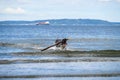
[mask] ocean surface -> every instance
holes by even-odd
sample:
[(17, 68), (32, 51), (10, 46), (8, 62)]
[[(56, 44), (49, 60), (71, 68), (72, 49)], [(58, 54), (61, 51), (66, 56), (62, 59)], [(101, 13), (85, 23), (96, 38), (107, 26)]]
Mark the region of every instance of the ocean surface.
[[(6, 24), (2, 25), (0, 23), (0, 80), (119, 80), (120, 78), (120, 57), (94, 57), (90, 56), (90, 54), (85, 57), (70, 57), (60, 56), (42, 55), (41, 50), (42, 49), (54, 44), (55, 40), (58, 39), (68, 38), (69, 39), (67, 43), (67, 50), (72, 51), (78, 51), (78, 53), (80, 53), (79, 51), (88, 51), (109, 50), (120, 50), (120, 26), (99, 26), (101, 25), (93, 26), (71, 25), (16, 25), (18, 24), (11, 25), (13, 24), (9, 25)], [(80, 61), (63, 61), (57, 62), (55, 61), (49, 62), (49, 60), (71, 60), (80, 59)], [(53, 47), (49, 49), (44, 52), (52, 52), (56, 51), (56, 47)], [(40, 55), (28, 54), (29, 52), (32, 53), (40, 52)], [(83, 59), (87, 59), (92, 60), (90, 59), (95, 59), (94, 61), (90, 62), (86, 60), (83, 61)], [(23, 54), (24, 52), (24, 55), (15, 55), (18, 54)], [(100, 61), (104, 58), (106, 60)], [(38, 60), (35, 63), (34, 60)], [(48, 60), (45, 63), (44, 60)]]
[[(67, 48), (69, 49), (78, 50), (114, 50), (120, 50), (120, 26), (82, 26), (76, 25), (72, 26), (68, 25), (38, 25), (40, 26), (32, 25), (0, 25), (0, 43), (6, 43), (4, 46), (6, 47), (0, 46), (2, 49), (0, 52), (22, 51), (27, 50), (27, 48), (43, 48), (48, 46), (54, 44), (55, 39), (60, 38), (58, 39), (68, 38), (68, 44)], [(17, 46), (13, 48), (8, 44), (12, 44), (15, 46)], [(20, 48), (15, 48), (18, 47)]]

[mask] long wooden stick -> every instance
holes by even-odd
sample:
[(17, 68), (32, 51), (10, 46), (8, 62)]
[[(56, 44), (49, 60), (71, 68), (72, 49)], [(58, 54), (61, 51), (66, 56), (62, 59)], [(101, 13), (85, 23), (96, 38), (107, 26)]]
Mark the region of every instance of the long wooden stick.
[(59, 42), (53, 45), (47, 47), (41, 50), (42, 51), (44, 51), (48, 49), (61, 43), (62, 41)]

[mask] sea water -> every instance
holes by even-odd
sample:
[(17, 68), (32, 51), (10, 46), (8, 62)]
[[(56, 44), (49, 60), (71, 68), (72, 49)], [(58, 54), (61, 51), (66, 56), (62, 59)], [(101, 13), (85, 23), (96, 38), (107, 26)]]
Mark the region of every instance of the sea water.
[[(32, 25), (0, 25), (0, 47), (4, 52), (5, 48), (3, 47), (2, 43), (6, 43), (4, 46), (10, 48), (10, 46), (14, 47), (12, 46), (16, 47), (14, 51), (21, 51), (18, 49), (21, 49), (23, 51), (27, 49), (28, 48), (34, 48), (34, 49), (47, 47), (48, 46), (54, 44), (55, 39), (59, 39), (68, 38), (68, 44), (67, 48), (69, 49), (78, 50), (120, 50), (120, 34), (119, 36), (120, 31), (120, 27), (118, 26), (92, 26), (70, 25), (38, 25), (40, 26)], [(7, 51), (12, 50), (7, 48), (6, 47)], [(13, 44), (13, 45), (9, 45), (9, 44)], [(1, 50), (0, 52), (2, 52)]]
[[(51, 45), (54, 44), (55, 40), (58, 39), (68, 38), (69, 39), (67, 43), (67, 50), (76, 51), (81, 51), (102, 50), (120, 50), (120, 26), (91, 26), (71, 25), (38, 25), (40, 26), (34, 25), (10, 25), (4, 24), (6, 25), (0, 25), (0, 63), (1, 61), (0, 68), (0, 80), (69, 80), (98, 80), (119, 80), (120, 78), (120, 63), (119, 61), (113, 62), (112, 60), (116, 59), (120, 59), (115, 57), (108, 58), (108, 57), (105, 59), (111, 59), (107, 62), (103, 61), (103, 62), (99, 61), (89, 62), (90, 61), (80, 62), (49, 62), (39, 62), (39, 60), (47, 60), (62, 59), (60, 60), (67, 59), (72, 59), (74, 60), (78, 58), (74, 57), (70, 57), (50, 56), (32, 55), (28, 56), (24, 55), (20, 56), (13, 54), (28, 52), (40, 52), (40, 49), (42, 49)], [(78, 57), (80, 59), (88, 59), (89, 57)], [(36, 60), (37, 58), (38, 62), (34, 63), (33, 62), (32, 60)], [(28, 60), (30, 62), (25, 62), (24, 60)], [(53, 52), (55, 48), (51, 48)], [(2, 61), (7, 62), (3, 64)], [(91, 59), (96, 57), (90, 57), (91, 58)], [(104, 76), (106, 75), (111, 75), (109, 76)], [(100, 75), (95, 75), (98, 74)]]

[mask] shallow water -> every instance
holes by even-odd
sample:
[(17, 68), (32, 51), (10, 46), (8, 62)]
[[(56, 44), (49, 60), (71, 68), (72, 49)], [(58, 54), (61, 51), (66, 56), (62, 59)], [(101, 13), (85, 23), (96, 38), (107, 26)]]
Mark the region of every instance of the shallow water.
[[(120, 77), (80, 77), (82, 78), (78, 77), (69, 77), (65, 78), (34, 78), (28, 80), (31, 80), (119, 80), (120, 78)], [(8, 79), (3, 78), (3, 80), (21, 80), (21, 79), (21, 78), (16, 78), (18, 79), (14, 78)], [(26, 80), (27, 80), (29, 79), (23, 78), (22, 79), (22, 80)]]
[[(86, 80), (96, 80), (94, 79), (101, 80), (119, 80), (120, 76), (120, 60), (119, 56), (117, 57), (95, 57), (91, 55), (90, 51), (84, 53), (79, 51), (77, 53), (74, 51), (63, 51), (55, 52), (57, 51), (54, 51), (50, 52), (26, 52), (8, 53), (11, 57), (0, 58), (0, 79), (3, 80), (40, 80), (38, 79), (43, 80), (69, 80), (67, 79), (73, 80), (77, 80), (81, 79)], [(81, 56), (72, 57), (76, 54), (82, 54), (86, 55), (87, 53), (87, 56)], [(116, 51), (103, 51), (106, 52), (107, 52), (107, 54), (111, 52), (115, 52), (114, 53), (114, 55), (117, 55)], [(101, 51), (98, 53), (95, 50), (95, 54), (105, 54)], [(68, 55), (72, 54), (72, 56), (61, 56), (64, 55), (68, 53), (70, 54)]]
[[(61, 75), (59, 74), (65, 75), (76, 74), (74, 75), (80, 74), (78, 75), (83, 74), (104, 74), (119, 73), (120, 71), (119, 66), (120, 68), (120, 62), (72, 62), (66, 63), (62, 62), (60, 63), (31, 63), (21, 64), (23, 63), (18, 64), (14, 64), (4, 65), (5, 64), (0, 65), (0, 75), (3, 76), (3, 75), (6, 76), (11, 76), (24, 75), (22, 76), (27, 75), (58, 75), (56, 74)], [(113, 65), (115, 66), (112, 66)], [(110, 67), (111, 66), (113, 67)]]
[[(119, 80), (120, 78), (120, 56), (119, 52), (120, 48), (120, 34), (119, 36), (120, 31), (120, 27), (118, 26), (86, 26), (60, 25), (37, 26), (33, 25), (9, 25), (5, 24), (7, 25), (0, 25), (0, 80)], [(41, 49), (53, 44), (56, 38), (70, 38), (68, 41), (67, 51), (62, 51), (58, 50), (58, 52), (55, 47), (54, 47), (44, 52), (41, 52)], [(109, 50), (107, 51), (98, 51), (100, 50)], [(82, 51), (89, 51), (87, 52), (80, 52)], [(118, 50), (119, 51), (114, 51), (114, 50)]]
[[(27, 80), (42, 79), (46, 80), (53, 79), (53, 80), (55, 79), (59, 80), (57, 79), (65, 80), (72, 79), (76, 80), (81, 79), (85, 80), (83, 79), (89, 80), (89, 77), (92, 80), (96, 79), (109, 80), (115, 79), (116, 80), (120, 78), (119, 75), (120, 77), (120, 62), (72, 62), (66, 63), (63, 62), (59, 63), (31, 63), (21, 64), (23, 63), (18, 64), (0, 65), (1, 70), (0, 71), (0, 77), (1, 79), (10, 80), (10, 79), (15, 80), (13, 79), (20, 80)], [(110, 67), (111, 66), (113, 67)]]

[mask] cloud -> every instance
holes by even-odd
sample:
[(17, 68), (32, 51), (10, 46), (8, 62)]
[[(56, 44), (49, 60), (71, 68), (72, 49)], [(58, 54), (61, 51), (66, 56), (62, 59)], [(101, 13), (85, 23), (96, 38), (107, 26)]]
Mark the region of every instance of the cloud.
[(120, 0), (115, 0), (118, 2), (120, 2)]
[(18, 8), (14, 8), (8, 7), (9, 8), (5, 8), (3, 12), (3, 13), (10, 14), (24, 14), (26, 11), (23, 9), (19, 7)]
[(79, 5), (83, 5), (81, 4), (85, 1), (79, 0), (70, 0), (72, 1), (68, 0), (55, 0), (51, 3), (58, 5), (71, 5), (69, 6), (76, 5), (74, 6)]
[(30, 0), (17, 0), (17, 2), (22, 3), (30, 3), (32, 1)]
[(112, 0), (98, 0), (101, 2), (110, 2)]
[(97, 0), (104, 3), (105, 2), (116, 2), (120, 3), (120, 0)]

